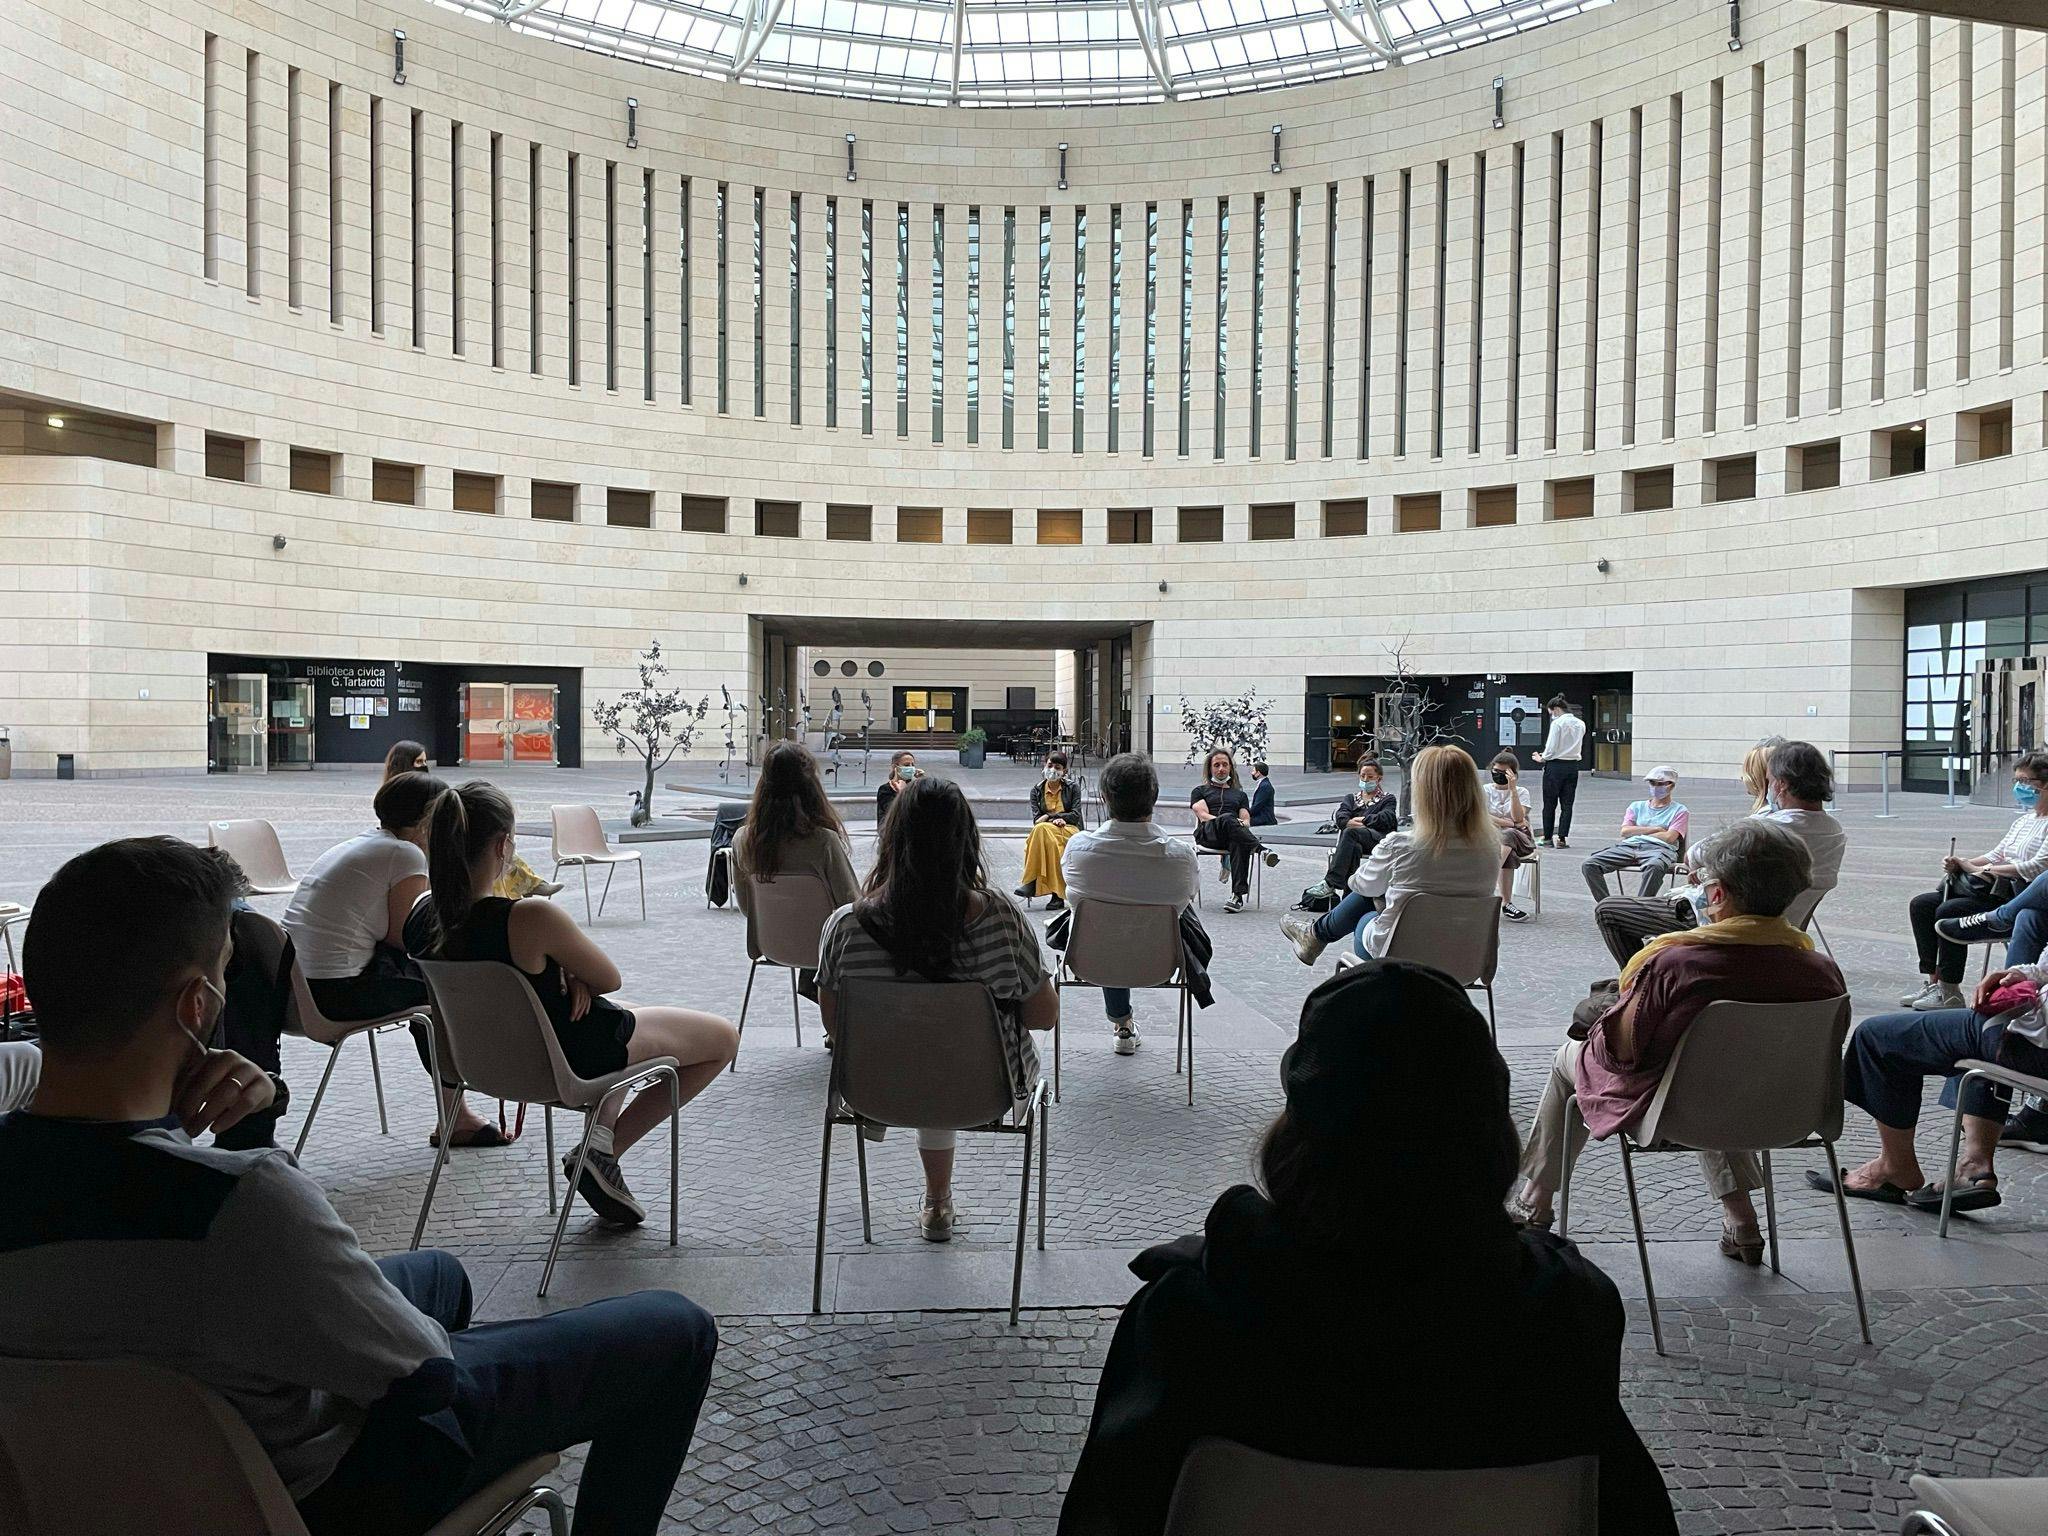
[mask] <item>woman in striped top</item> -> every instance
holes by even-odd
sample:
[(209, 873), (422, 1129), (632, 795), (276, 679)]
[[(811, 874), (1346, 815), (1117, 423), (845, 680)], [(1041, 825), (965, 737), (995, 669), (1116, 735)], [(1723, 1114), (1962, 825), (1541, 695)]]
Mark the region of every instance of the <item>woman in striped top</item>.
[[(964, 794), (950, 781), (928, 777), (905, 785), (880, 827), (876, 857), (860, 899), (835, 911), (822, 932), (817, 982), (826, 1031), (836, 1034), (839, 991), (850, 980), (976, 981), (988, 987), (998, 1006), (1011, 1093), (1016, 1101), (1026, 1099), (1039, 1078), (1039, 1057), (1030, 1032), (1054, 1027), (1060, 1003), (1046, 971), (1035, 929), (1016, 907), (991, 886), (984, 866), (977, 824)], [(917, 1137), (927, 1185), (920, 1213), (920, 1232), (929, 1241), (949, 1241), (955, 1215), (951, 1184), (956, 1132), (920, 1129)]]

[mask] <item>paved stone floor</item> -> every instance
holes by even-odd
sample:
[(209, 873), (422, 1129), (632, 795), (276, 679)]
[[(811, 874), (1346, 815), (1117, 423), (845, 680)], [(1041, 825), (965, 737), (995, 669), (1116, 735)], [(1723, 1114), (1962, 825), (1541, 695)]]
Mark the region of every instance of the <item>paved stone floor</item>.
[[(825, 1058), (809, 1003), (796, 1048), (784, 975), (765, 971), (754, 989), (740, 1069), (708, 1090), (683, 1118), (681, 1245), (662, 1241), (666, 1153), (651, 1139), (625, 1160), (655, 1219), (640, 1233), (607, 1234), (575, 1210), (549, 1300), (533, 1295), (550, 1232), (540, 1125), (506, 1151), (458, 1153), (443, 1181), (426, 1237), (470, 1264), (487, 1318), (516, 1316), (653, 1284), (681, 1288), (720, 1315), (724, 1346), (698, 1441), (671, 1508), (676, 1531), (1049, 1532), (1092, 1405), (1095, 1377), (1139, 1246), (1195, 1227), (1220, 1188), (1246, 1176), (1253, 1141), (1279, 1105), (1277, 1062), (1312, 979), (1274, 930), (1290, 896), (1317, 877), (1319, 852), (1284, 842), (1261, 909), (1232, 917), (1209, 903), (1219, 1004), (1199, 1017), (1196, 1107), (1173, 1069), (1169, 1005), (1139, 1003), (1147, 1044), (1134, 1059), (1111, 1055), (1092, 996), (1069, 999), (1062, 1101), (1053, 1113), (1046, 1252), (1028, 1255), (1021, 1326), (1006, 1322), (1018, 1144), (968, 1144), (961, 1155), (962, 1238), (941, 1249), (914, 1233), (915, 1159), (905, 1137), (873, 1148), (874, 1243), (863, 1244), (850, 1143), (835, 1156), (822, 1317), (809, 1314)], [(1639, 1172), (1669, 1358), (1653, 1354), (1617, 1154), (1596, 1145), (1579, 1165), (1573, 1232), (1631, 1300), (1625, 1383), (1630, 1411), (1667, 1473), (1689, 1532), (1894, 1530), (1910, 1472), (2038, 1474), (2047, 1458), (2048, 1159), (2013, 1154), (2001, 1162), (2008, 1202), (1937, 1242), (1930, 1221), (1897, 1209), (1852, 1210), (1877, 1347), (1859, 1343), (1832, 1203), (1803, 1188), (1810, 1154), (1786, 1154), (1778, 1168), (1784, 1275), (1740, 1269), (1715, 1253), (1716, 1214), (1687, 1157), (1645, 1158)], [(339, 771), (269, 778), (0, 783), (0, 900), (28, 901), (56, 863), (92, 841), (143, 830), (203, 839), (207, 818), (259, 814), (276, 822), (294, 868), (366, 823), (371, 774)], [(1895, 819), (1877, 820), (1875, 796), (1848, 795), (1840, 807), (1852, 840), (1843, 883), (1820, 914), (1861, 1016), (1890, 1007), (1914, 971), (1903, 911), (1955, 836), (1966, 851), (1994, 843), (2008, 813), (1895, 796)], [(365, 1050), (344, 1053), (304, 1158), (373, 1252), (406, 1245), (429, 1168), (430, 1099), (406, 1040), (387, 1036), (380, 1053), (392, 1132), (381, 1136)], [(622, 965), (628, 997), (739, 1013), (747, 972), (738, 914), (704, 906), (702, 840), (644, 843), (649, 917), (642, 923), (630, 876), (591, 930)], [(1552, 853), (1541, 920), (1505, 930), (1497, 1005), (1518, 1117), (1527, 1118), (1569, 1008), (1591, 978), (1611, 974), (1572, 855)], [(587, 771), (514, 770), (500, 776), (529, 826), (544, 827), (550, 801), (622, 806), (634, 775), (612, 763)], [(1633, 789), (1589, 779), (1582, 788), (1576, 848), (1598, 847)], [(1741, 813), (1733, 791), (1680, 788), (1703, 828)], [(285, 1068), (308, 1105), (325, 1052), (288, 1040)], [(1341, 779), (1281, 775), (1282, 799), (1342, 792)], [(999, 884), (1015, 882), (1021, 841), (996, 836), (989, 855)], [(1844, 1154), (1856, 1159), (1874, 1145), (1868, 1121), (1852, 1109)], [(1007, 792), (1022, 775), (993, 769), (976, 787)], [(664, 779), (704, 784), (716, 769), (697, 764)], [(665, 790), (667, 810), (708, 802)], [(1922, 1154), (1934, 1156), (1938, 1120), (1929, 1116)], [(545, 836), (527, 846), (545, 870)]]

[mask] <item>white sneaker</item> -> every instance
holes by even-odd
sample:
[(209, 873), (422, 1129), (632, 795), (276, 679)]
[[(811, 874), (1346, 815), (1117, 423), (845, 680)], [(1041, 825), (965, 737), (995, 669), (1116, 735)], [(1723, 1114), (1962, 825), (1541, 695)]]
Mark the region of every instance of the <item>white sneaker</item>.
[(1223, 909), (1226, 914), (1235, 914), (1243, 911), (1246, 904), (1245, 898), (1241, 895), (1233, 894), (1225, 904)]
[(1280, 925), (1284, 934), (1292, 944), (1298, 957), (1303, 964), (1313, 966), (1327, 944), (1314, 932), (1315, 916), (1305, 912), (1291, 912), (1282, 918)]
[(1916, 1012), (1927, 1012), (1950, 1009), (1960, 1009), (1968, 1006), (1959, 986), (1946, 983), (1936, 983), (1909, 1007)]
[(955, 1223), (955, 1208), (952, 1199), (949, 1195), (936, 1204), (927, 1200), (921, 1203), (919, 1214), (919, 1227), (921, 1236), (928, 1242), (942, 1243), (950, 1241)]
[(1918, 988), (1899, 997), (1899, 1005), (1903, 1008), (1912, 1008), (1930, 993), (1938, 987), (1939, 983), (1924, 981), (1919, 984)]
[(1135, 1054), (1139, 1046), (1139, 1041), (1133, 1017), (1127, 1016), (1121, 1019), (1111, 1021), (1114, 1031), (1113, 1049), (1115, 1054), (1126, 1056)]

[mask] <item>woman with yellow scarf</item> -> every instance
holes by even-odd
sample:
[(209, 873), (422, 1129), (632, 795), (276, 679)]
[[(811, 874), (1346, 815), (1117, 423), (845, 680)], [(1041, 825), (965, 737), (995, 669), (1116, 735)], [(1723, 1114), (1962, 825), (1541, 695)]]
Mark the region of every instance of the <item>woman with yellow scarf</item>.
[(1030, 790), (1033, 821), (1025, 846), (1023, 880), (1014, 893), (1028, 902), (1035, 894), (1049, 895), (1049, 911), (1064, 908), (1065, 885), (1060, 860), (1067, 841), (1083, 827), (1080, 786), (1065, 776), (1069, 761), (1064, 753), (1054, 752), (1046, 760), (1041, 781)]
[[(1566, 1162), (1565, 1102), (1574, 1095), (1590, 1136), (1602, 1140), (1641, 1121), (1686, 1030), (1710, 1002), (1722, 1001), (1780, 1003), (1840, 997), (1847, 989), (1834, 962), (1816, 953), (1811, 938), (1783, 920), (1783, 912), (1811, 881), (1811, 858), (1804, 844), (1784, 826), (1748, 818), (1717, 834), (1694, 857), (1702, 925), (1654, 937), (1630, 959), (1620, 975), (1618, 994), (1581, 1039), (1568, 1039), (1560, 1049), (1525, 1144), (1515, 1214), (1525, 1224), (1547, 1228)], [(1708, 1184), (1723, 1206), (1722, 1254), (1750, 1265), (1760, 1264), (1765, 1246), (1749, 1191), (1762, 1187), (1762, 1170), (1750, 1152), (1701, 1152), (1700, 1159)]]

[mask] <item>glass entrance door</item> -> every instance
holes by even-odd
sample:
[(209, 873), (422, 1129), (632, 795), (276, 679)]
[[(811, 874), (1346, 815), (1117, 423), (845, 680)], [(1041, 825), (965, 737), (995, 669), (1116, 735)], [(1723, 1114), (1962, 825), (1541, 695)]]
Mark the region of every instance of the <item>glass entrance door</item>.
[(269, 697), (268, 720), (269, 767), (274, 770), (292, 769), (309, 770), (314, 767), (314, 683), (309, 679), (296, 678), (277, 681)]
[(953, 734), (964, 727), (966, 690), (897, 688), (895, 692), (896, 730), (909, 733)]
[(268, 764), (268, 678), (260, 674), (215, 674), (210, 680), (209, 692), (213, 708), (209, 729), (212, 765), (217, 772), (264, 772)]
[(511, 761), (522, 763), (538, 763), (551, 765), (556, 762), (557, 710), (557, 687), (551, 684), (511, 684), (511, 699), (509, 740)]
[(509, 705), (507, 685), (500, 683), (468, 683), (461, 686), (461, 742), (460, 761), (464, 764), (501, 764), (507, 761), (507, 733)]
[(1632, 776), (1632, 693), (1620, 690), (1595, 691), (1592, 700), (1592, 771), (1598, 774), (1610, 774), (1626, 777)]

